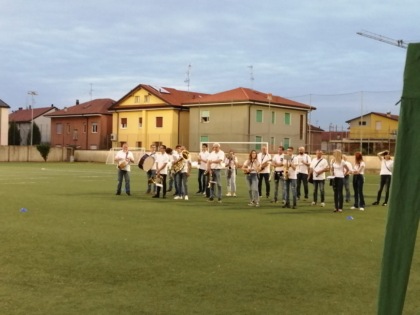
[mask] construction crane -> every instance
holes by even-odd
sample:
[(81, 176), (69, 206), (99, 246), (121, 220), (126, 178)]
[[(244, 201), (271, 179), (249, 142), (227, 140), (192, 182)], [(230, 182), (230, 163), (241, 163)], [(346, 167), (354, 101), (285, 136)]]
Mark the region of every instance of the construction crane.
[(361, 32), (357, 32), (357, 34), (363, 36), (376, 40), (389, 44), (394, 45), (401, 48), (406, 49), (407, 49), (407, 43), (406, 43), (402, 40), (396, 40), (380, 35), (371, 32), (365, 31)]

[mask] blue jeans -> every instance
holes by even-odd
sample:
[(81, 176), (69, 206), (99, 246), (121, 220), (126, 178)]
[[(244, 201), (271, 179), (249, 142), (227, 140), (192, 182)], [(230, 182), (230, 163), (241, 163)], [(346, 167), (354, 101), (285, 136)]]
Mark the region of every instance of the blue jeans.
[(259, 203), (259, 199), (258, 182), (258, 178), (257, 173), (246, 174), (246, 178), (248, 186), (250, 201), (255, 203)]
[(359, 208), (363, 208), (365, 207), (365, 203), (363, 191), (364, 181), (364, 176), (360, 174), (356, 174), (354, 176), (353, 174), (353, 179), (354, 199), (354, 207)]
[(212, 169), (212, 173), (211, 180), (217, 183), (212, 183), (210, 189), (210, 198), (214, 198), (215, 196), (215, 187), (217, 184), (217, 198), (220, 199), (221, 199), (222, 192), (221, 181), (221, 170), (219, 169)]
[(313, 201), (316, 203), (318, 199), (318, 189), (319, 187), (321, 203), (325, 202), (325, 188), (324, 190), (325, 184), (325, 180), (314, 180), (313, 182), (314, 188), (313, 197)]
[(121, 193), (122, 183), (122, 182), (124, 178), (125, 185), (125, 189), (126, 193), (130, 193), (130, 175), (128, 171), (122, 170), (118, 170), (118, 180), (117, 189), (117, 193)]
[(291, 191), (292, 195), (293, 206), (296, 206), (297, 202), (297, 180), (295, 179), (289, 179), (285, 180), (285, 199), (286, 205), (289, 205), (290, 207), (290, 193)]

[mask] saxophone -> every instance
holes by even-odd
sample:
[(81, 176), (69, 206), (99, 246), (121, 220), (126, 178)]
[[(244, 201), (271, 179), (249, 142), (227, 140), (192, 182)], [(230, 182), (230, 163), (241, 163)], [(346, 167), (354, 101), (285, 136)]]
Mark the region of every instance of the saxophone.
[(289, 168), (289, 164), (292, 159), (292, 157), (290, 155), (286, 154), (284, 156), (284, 161), (286, 161), (285, 165), (283, 161), (284, 170), (283, 175), (284, 173), (284, 180), (288, 180), (289, 178), (289, 172), (288, 174)]

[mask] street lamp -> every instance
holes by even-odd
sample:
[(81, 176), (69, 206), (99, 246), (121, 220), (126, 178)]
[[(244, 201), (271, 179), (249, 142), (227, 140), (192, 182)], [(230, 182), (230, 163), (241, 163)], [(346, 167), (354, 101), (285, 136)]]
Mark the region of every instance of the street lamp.
[(31, 120), (30, 135), (31, 133), (30, 142), (31, 147), (33, 144), (33, 118), (34, 120), (33, 113), (33, 109), (35, 101), (34, 100), (34, 96), (38, 95), (36, 91), (28, 91), (27, 95), (31, 95)]

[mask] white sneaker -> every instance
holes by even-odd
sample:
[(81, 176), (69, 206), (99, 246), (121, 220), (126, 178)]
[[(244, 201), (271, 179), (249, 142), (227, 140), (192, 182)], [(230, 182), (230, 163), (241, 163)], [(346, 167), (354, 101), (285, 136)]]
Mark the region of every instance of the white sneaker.
[(231, 196), (231, 193), (229, 192), (225, 195), (227, 196)]
[(189, 198), (187, 194), (185, 197), (184, 195), (184, 200), (187, 200), (188, 202)]
[[(237, 197), (236, 193), (233, 193), (232, 197), (233, 195), (233, 197)], [(386, 205), (386, 204), (385, 203), (385, 205)]]
[(353, 209), (355, 209), (357, 208), (353, 206), (349, 209), (355, 210)]
[(175, 196), (174, 198), (175, 200), (183, 198), (180, 196)]
[(323, 201), (321, 204), (321, 207), (325, 207), (325, 203)]
[(366, 209), (362, 208), (359, 208), (360, 211), (364, 211)]
[(311, 204), (312, 206), (316, 205), (316, 202), (312, 202)]

